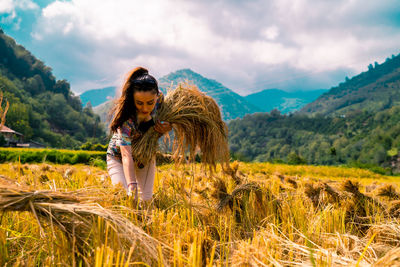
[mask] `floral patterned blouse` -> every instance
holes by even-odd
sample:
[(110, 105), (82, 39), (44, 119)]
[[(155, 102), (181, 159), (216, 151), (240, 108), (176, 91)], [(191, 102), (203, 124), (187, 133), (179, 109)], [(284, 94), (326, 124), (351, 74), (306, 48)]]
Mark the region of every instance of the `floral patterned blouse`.
[[(135, 120), (131, 118), (124, 122), (120, 128), (118, 128), (119, 132), (114, 132), (110, 140), (107, 151), (107, 155), (111, 156), (120, 161), (122, 161), (122, 158), (120, 148), (122, 146), (130, 146), (133, 139), (139, 138), (141, 136), (147, 131), (150, 126), (154, 125), (154, 118), (162, 103), (164, 98), (162, 93), (160, 93), (156, 104), (151, 114), (153, 119), (148, 122), (142, 123), (138, 126)], [(147, 127), (140, 127), (144, 125), (142, 124), (147, 124)]]

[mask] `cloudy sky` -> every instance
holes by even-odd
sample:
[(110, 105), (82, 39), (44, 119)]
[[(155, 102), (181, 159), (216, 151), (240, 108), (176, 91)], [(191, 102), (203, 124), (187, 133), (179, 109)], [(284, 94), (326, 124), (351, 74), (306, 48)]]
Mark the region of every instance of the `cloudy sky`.
[(64, 1), (42, 0), (0, 0), (0, 24), (4, 31), (52, 68), (57, 79), (67, 79), (76, 94), (86, 90), (120, 84), (125, 73), (135, 66), (145, 66), (157, 78), (182, 68), (189, 68), (208, 78), (214, 79), (242, 95), (270, 88), (289, 90), (327, 89), (367, 69), (368, 64), (376, 62), (382, 63), (386, 58), (400, 53), (400, 5), (398, 0), (228, 0), (80, 0)]

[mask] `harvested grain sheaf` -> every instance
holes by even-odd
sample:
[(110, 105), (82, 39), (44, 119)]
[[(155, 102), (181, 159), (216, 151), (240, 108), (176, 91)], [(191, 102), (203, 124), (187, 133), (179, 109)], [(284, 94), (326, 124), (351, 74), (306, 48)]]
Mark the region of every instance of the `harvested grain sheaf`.
[(389, 211), (388, 211), (390, 216), (396, 218), (400, 218), (400, 200), (394, 200), (389, 203)]
[(252, 182), (244, 184), (240, 185), (239, 185), (233, 190), (231, 194), (226, 193), (222, 194), (219, 194), (219, 202), (217, 205), (217, 210), (221, 212), (226, 206), (229, 206), (232, 210), (234, 200), (243, 195), (244, 194), (249, 194), (250, 192), (254, 192), (256, 196), (256, 200), (260, 203), (262, 202), (262, 192), (260, 186), (256, 183)]
[(399, 200), (400, 198), (400, 194), (396, 192), (396, 190), (394, 186), (389, 184), (390, 185), (385, 185), (380, 188), (379, 187), (378, 196), (387, 197), (390, 199), (395, 200)]
[(318, 207), (321, 208), (325, 207), (329, 204), (338, 204), (340, 201), (340, 197), (339, 193), (334, 190), (331, 186), (326, 183), (322, 182), (320, 182), (315, 184), (313, 183), (306, 183), (304, 186), (304, 193), (309, 197), (312, 202), (314, 207)]
[(387, 254), (376, 262), (375, 263), (373, 266), (387, 267), (392, 266), (400, 266), (400, 248), (395, 248), (391, 250), (387, 253)]
[(99, 217), (111, 224), (128, 251), (130, 247), (137, 247), (146, 257), (151, 262), (156, 260), (158, 256), (157, 246), (161, 244), (119, 213), (113, 210), (107, 209), (92, 201), (92, 197), (85, 197), (84, 191), (64, 192), (44, 191), (34, 191), (6, 183), (0, 182), (0, 211), (3, 212), (9, 211), (16, 212), (28, 211), (33, 213), (38, 222), (40, 230), (42, 236), (46, 235), (44, 225), (55, 225), (67, 236), (70, 241), (75, 240), (80, 254), (84, 252), (86, 248), (90, 248), (86, 241), (92, 229), (94, 218)]
[[(222, 120), (220, 111), (218, 106), (214, 100), (200, 91), (196, 86), (187, 83), (183, 84), (179, 84), (176, 89), (168, 92), (155, 119), (161, 121), (166, 121), (171, 123), (174, 131), (173, 152), (172, 156), (177, 163), (181, 163), (184, 159), (188, 150), (190, 160), (194, 160), (197, 149), (200, 149), (202, 163), (215, 167), (216, 163), (226, 163), (229, 159), (229, 150), (227, 140), (227, 126)], [(156, 153), (158, 146), (158, 140), (160, 136), (152, 127), (140, 138), (133, 140), (132, 145), (132, 153), (135, 160), (144, 164), (148, 163)]]
[(307, 183), (306, 182), (304, 191), (307, 196), (308, 197), (309, 197), (312, 202), (314, 207), (318, 207), (320, 203), (320, 193), (322, 189), (319, 185), (314, 186), (314, 184), (312, 183)]
[(372, 225), (371, 226), (366, 235), (366, 239), (371, 239), (373, 235), (374, 237), (374, 246), (379, 245), (384, 245), (387, 249), (386, 253), (390, 248), (397, 247), (400, 243), (400, 226), (396, 220), (392, 220), (392, 221), (389, 220), (384, 223), (380, 223)]
[(299, 188), (298, 187), (297, 183), (295, 179), (296, 178), (290, 177), (286, 177), (285, 176), (284, 181), (288, 183), (295, 189)]
[(243, 178), (238, 170), (239, 166), (239, 162), (237, 161), (235, 161), (230, 164), (225, 164), (225, 166), (223, 166), (223, 172), (231, 177), (235, 183), (236, 184), (240, 184), (243, 182)]

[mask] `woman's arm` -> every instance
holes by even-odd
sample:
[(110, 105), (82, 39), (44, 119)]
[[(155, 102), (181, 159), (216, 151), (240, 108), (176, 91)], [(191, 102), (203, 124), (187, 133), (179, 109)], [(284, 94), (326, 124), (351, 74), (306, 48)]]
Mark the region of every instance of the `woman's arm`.
[(136, 182), (136, 179), (134, 169), (134, 164), (131, 151), (131, 147), (129, 146), (121, 146), (120, 148), (121, 152), (123, 168), (126, 181), (127, 185), (133, 182)]
[[(127, 186), (128, 184), (128, 193), (137, 190), (137, 183), (135, 175), (134, 160), (133, 162), (131, 146), (129, 145), (122, 145), (121, 143), (120, 148), (122, 162), (124, 174), (126, 181)], [(119, 132), (121, 135), (120, 131)]]

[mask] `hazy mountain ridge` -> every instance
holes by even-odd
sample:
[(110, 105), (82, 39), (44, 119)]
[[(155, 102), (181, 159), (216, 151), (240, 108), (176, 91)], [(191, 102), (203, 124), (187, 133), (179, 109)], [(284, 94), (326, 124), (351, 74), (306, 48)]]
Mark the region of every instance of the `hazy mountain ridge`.
[(247, 114), (251, 114), (257, 112), (261, 112), (261, 109), (248, 102), (245, 98), (234, 92), (220, 83), (214, 80), (206, 78), (199, 74), (189, 69), (182, 69), (167, 75), (159, 79), (159, 85), (164, 92), (172, 86), (172, 89), (181, 82), (189, 81), (195, 84), (201, 91), (214, 98), (221, 109), (223, 118), (225, 120), (229, 120), (241, 117)]
[(87, 103), (90, 102), (93, 108), (115, 97), (116, 91), (116, 87), (114, 86), (110, 86), (112, 87), (104, 87), (106, 88), (88, 90), (79, 95), (80, 98), (82, 103), (82, 106), (86, 106)]
[(109, 100), (93, 108), (93, 112), (95, 112), (100, 118), (101, 122), (102, 122), (107, 125), (108, 125), (108, 115), (113, 103), (113, 100)]
[(254, 105), (260, 108), (264, 112), (269, 112), (274, 109), (278, 109), (282, 113), (289, 113), (298, 110), (307, 104), (313, 101), (319, 97), (319, 96), (327, 91), (323, 89), (317, 90), (303, 91), (299, 91), (289, 92), (277, 89), (267, 89), (259, 92), (247, 95), (245, 99)]

